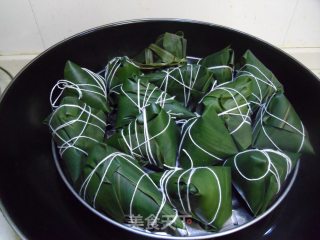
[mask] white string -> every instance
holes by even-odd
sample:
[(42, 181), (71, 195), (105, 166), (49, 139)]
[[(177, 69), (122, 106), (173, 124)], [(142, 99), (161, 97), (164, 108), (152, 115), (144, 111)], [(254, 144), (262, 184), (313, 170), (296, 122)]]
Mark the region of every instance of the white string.
[(141, 148), (141, 146), (144, 144), (140, 144), (139, 141), (138, 131), (137, 124), (137, 118), (134, 122), (135, 126), (134, 125), (135, 129), (134, 128), (135, 132), (135, 136), (137, 144), (137, 147), (141, 155), (142, 157), (143, 155)]
[(190, 203), (190, 199), (189, 195), (190, 191), (190, 187), (192, 176), (196, 170), (197, 169), (193, 168), (192, 169), (190, 172), (189, 176), (187, 180), (187, 192), (186, 196), (188, 211), (189, 212), (191, 213), (192, 212)]
[(219, 66), (214, 66), (208, 67), (206, 68), (210, 70), (217, 69), (224, 69), (226, 68), (229, 69), (232, 73), (233, 69), (233, 68), (227, 65), (221, 65)]
[(141, 111), (140, 106), (126, 93), (127, 92), (123, 90), (123, 86), (122, 84), (120, 88), (122, 93), (139, 109), (139, 113)]
[[(136, 84), (137, 86), (136, 101), (131, 97), (128, 94), (123, 88), (123, 85), (120, 86), (120, 89), (123, 95), (127, 97), (138, 109), (139, 112), (141, 113), (143, 109), (147, 107), (151, 104), (153, 103), (158, 104), (162, 107), (169, 102), (174, 100), (175, 96), (168, 98), (166, 93), (160, 90), (160, 94), (158, 97), (157, 95), (159, 91), (158, 87), (154, 86), (152, 90), (150, 90), (150, 83), (148, 83), (146, 87), (142, 91), (143, 84), (142, 86), (141, 81), (142, 80), (138, 79)], [(141, 101), (141, 96), (143, 96), (143, 98)]]
[[(236, 169), (241, 176), (248, 181), (257, 181), (263, 179), (269, 173), (270, 169), (270, 165), (271, 159), (270, 159), (268, 154), (266, 154), (263, 150), (253, 149), (249, 149), (242, 152), (237, 153), (234, 157), (234, 159), (233, 157), (234, 165)], [(240, 170), (237, 164), (237, 160), (238, 156), (248, 152), (259, 152), (263, 154), (266, 158), (268, 162), (268, 165), (266, 171), (259, 177), (254, 178), (250, 178), (244, 175)]]
[[(167, 90), (167, 86), (169, 81), (172, 80), (176, 82), (180, 85), (182, 86), (184, 95), (184, 105), (187, 106), (190, 100), (191, 93), (194, 89), (195, 84), (199, 77), (198, 77), (201, 66), (197, 64), (197, 69), (195, 73), (196, 74), (193, 74), (194, 68), (193, 70), (194, 65), (190, 64), (187, 64), (186, 67), (187, 67), (187, 71), (190, 72), (190, 77), (188, 81), (189, 83), (187, 86), (186, 80), (183, 76), (182, 71), (181, 72), (182, 67), (176, 67), (171, 69), (163, 70), (161, 71), (165, 73), (165, 75), (160, 85), (160, 88), (163, 88), (163, 85), (165, 85), (164, 89), (165, 93)], [(178, 79), (174, 76), (176, 72), (179, 77), (179, 79)]]
[(188, 59), (186, 60), (196, 60), (197, 61), (196, 64), (199, 64), (201, 60), (201, 58), (190, 56), (185, 57)]
[[(208, 224), (210, 225), (211, 224), (216, 220), (217, 216), (220, 211), (222, 202), (222, 192), (220, 182), (218, 176), (216, 174), (211, 168), (207, 167), (197, 167), (196, 170), (201, 169), (206, 169), (210, 171), (213, 175), (217, 182), (218, 189), (219, 195), (219, 200), (217, 209), (212, 219)], [(188, 187), (189, 189), (189, 186)]]
[(290, 173), (292, 169), (292, 161), (289, 156), (285, 154), (282, 152), (271, 149), (264, 149), (265, 152), (269, 152), (280, 155), (281, 156), (286, 160), (287, 165), (287, 169), (285, 179), (287, 178)]
[[(194, 82), (192, 81), (193, 79), (193, 65), (189, 65), (191, 68), (190, 73), (189, 84), (189, 88), (192, 89), (193, 89), (195, 83), (197, 79), (198, 72), (197, 73), (195, 77), (194, 78)], [(186, 101), (186, 105), (185, 105), (186, 107), (189, 102), (191, 94), (191, 90), (189, 90), (188, 93)], [(199, 71), (200, 67), (198, 67), (198, 71)]]
[[(58, 107), (59, 106), (55, 104), (59, 101), (59, 100), (63, 93), (64, 89), (68, 88), (76, 90), (78, 93), (78, 99), (81, 99), (82, 97), (82, 92), (79, 86), (78, 86), (67, 80), (59, 80), (54, 86), (51, 90), (50, 94), (50, 98), (49, 98), (51, 106), (54, 109)], [(60, 91), (60, 92), (56, 98), (56, 99), (53, 100), (53, 94), (57, 87)]]
[[(264, 83), (269, 85), (269, 86), (273, 87), (276, 92), (278, 90), (273, 82), (273, 81), (270, 80), (257, 66), (250, 64), (244, 64), (239, 70), (240, 73), (241, 71), (244, 67), (249, 67), (253, 68), (259, 72), (267, 81), (267, 82), (264, 81), (258, 78), (257, 79), (264, 82)], [(247, 71), (242, 71), (245, 72)]]
[(81, 69), (83, 70), (89, 74), (93, 80), (97, 83), (97, 84), (96, 88), (97, 87), (102, 90), (103, 94), (104, 92), (104, 97), (107, 97), (106, 85), (105, 81), (100, 75), (95, 73), (88, 69), (84, 68)]
[(109, 169), (114, 158), (118, 156), (114, 155), (111, 159), (104, 173), (103, 172), (103, 176), (102, 176), (99, 184), (95, 194), (94, 196), (93, 203), (93, 207), (96, 208), (96, 204), (95, 206), (97, 195), (98, 197), (98, 194), (103, 183)]
[[(97, 197), (103, 182), (111, 165), (116, 158), (118, 157), (123, 160), (130, 164), (140, 171), (142, 174), (138, 180), (134, 189), (130, 202), (129, 211), (130, 215), (128, 216), (132, 217), (133, 215), (132, 209), (136, 193), (143, 178), (147, 177), (147, 178), (162, 195), (162, 199), (159, 208), (156, 213), (155, 218), (152, 224), (151, 225), (153, 226), (157, 220), (164, 206), (166, 205), (167, 199), (165, 194), (164, 191), (160, 191), (149, 175), (133, 163), (128, 159), (132, 159), (131, 156), (124, 154), (120, 152), (116, 152), (107, 156), (98, 163), (96, 167), (95, 167), (87, 177), (81, 186), (81, 187), (79, 192), (80, 196), (83, 191), (83, 195), (84, 201), (86, 196), (87, 188), (94, 174), (101, 165), (107, 161), (109, 161), (107, 166), (102, 176), (101, 180), (97, 189), (94, 196), (93, 206), (95, 207), (95, 201)], [(176, 220), (178, 216), (178, 212), (174, 209), (175, 213), (176, 211), (176, 215), (174, 218), (171, 222), (167, 224), (168, 226), (173, 224)]]
[[(238, 75), (234, 80), (242, 76), (246, 76), (253, 77), (256, 82), (256, 84), (258, 88), (260, 97), (259, 97), (253, 93), (252, 94), (256, 99), (257, 97), (258, 103), (252, 100), (251, 102), (260, 106), (262, 104), (263, 100), (263, 95), (259, 81), (273, 88), (276, 93), (278, 90), (276, 86), (273, 82), (273, 81), (268, 78), (257, 66), (250, 64), (246, 64), (242, 66), (237, 72), (241, 74), (242, 75)], [(265, 79), (265, 80), (262, 79), (256, 76), (248, 70), (249, 71), (241, 70), (246, 67), (253, 68), (259, 72)]]
[(191, 164), (190, 167), (191, 168), (193, 168), (193, 164), (194, 166), (193, 161), (193, 160), (188, 152), (184, 149), (181, 150), (186, 154), (189, 159)]
[[(135, 195), (138, 189), (138, 187), (142, 179), (146, 176), (148, 175), (145, 173), (139, 178), (139, 179), (137, 183), (136, 184), (132, 197), (130, 202), (129, 215), (131, 219), (132, 222), (132, 215), (133, 217), (132, 211), (132, 207)], [(157, 219), (156, 217), (155, 220)]]
[(271, 167), (270, 165), (270, 171), (274, 176), (277, 183), (278, 188), (277, 193), (279, 192), (281, 187), (280, 176), (278, 171), (274, 164), (273, 164), (271, 160), (270, 163)]
[[(213, 215), (213, 218), (209, 221), (209, 225), (213, 223), (216, 219), (221, 208), (222, 200), (222, 192), (220, 182), (218, 177), (214, 171), (208, 167), (197, 167), (195, 168), (190, 168), (186, 170), (184, 170), (177, 168), (173, 170), (168, 170), (164, 172), (160, 179), (160, 187), (162, 192), (164, 192), (167, 199), (174, 208), (176, 208), (176, 207), (171, 200), (170, 195), (168, 192), (168, 183), (170, 180), (178, 171), (181, 172), (178, 177), (177, 182), (177, 190), (179, 201), (184, 213), (192, 213), (192, 211), (190, 203), (190, 185), (192, 181), (192, 177), (197, 170), (204, 169), (210, 171), (215, 179), (216, 180), (219, 194), (219, 200), (217, 209)], [(181, 194), (180, 183), (183, 176), (188, 173), (189, 171), (189, 177), (188, 175), (186, 185), (187, 189), (186, 198), (188, 211), (187, 211)]]
[[(63, 94), (66, 89), (71, 89), (75, 90), (78, 94), (78, 99), (82, 99), (84, 92), (91, 93), (107, 99), (106, 85), (104, 80), (100, 75), (93, 72), (85, 68), (81, 68), (84, 72), (88, 74), (91, 79), (95, 82), (95, 84), (91, 84), (87, 83), (77, 84), (65, 79), (60, 80), (55, 84), (50, 93), (50, 103), (52, 108), (54, 109), (58, 107), (56, 104), (59, 100)], [(54, 92), (59, 89), (59, 93), (55, 99), (53, 99)]]
[(300, 120), (302, 131), (301, 131), (297, 128), (288, 122), (281, 118), (272, 114), (267, 110), (269, 106), (271, 101), (276, 95), (277, 94), (273, 94), (268, 100), (266, 104), (262, 104), (261, 106), (260, 113), (260, 117), (257, 122), (257, 123), (254, 127), (253, 131), (256, 131), (256, 129), (258, 125), (259, 122), (261, 127), (261, 128), (264, 134), (272, 144), (274, 147), (280, 151), (282, 151), (282, 150), (275, 142), (272, 138), (267, 132), (265, 128), (263, 120), (265, 115), (266, 114), (272, 117), (289, 126), (299, 134), (301, 135), (301, 142), (298, 148), (297, 152), (300, 152), (303, 146), (305, 139), (305, 130), (302, 122)]
[(131, 59), (126, 56), (122, 57), (116, 57), (111, 60), (110, 60), (105, 69), (105, 80), (107, 83), (109, 89), (109, 93), (114, 92), (117, 94), (119, 94), (118, 92), (113, 90), (114, 89), (122, 85), (122, 83), (115, 86), (112, 86), (112, 83), (119, 69), (123, 64), (127, 63), (134, 66), (135, 68), (140, 69), (140, 67), (134, 63)]
[[(79, 139), (84, 139), (92, 141), (97, 142), (97, 140), (91, 137), (83, 135), (84, 131), (90, 126), (97, 128), (97, 130), (102, 131), (104, 134), (104, 129), (97, 125), (88, 121), (93, 118), (99, 121), (104, 128), (107, 124), (101, 119), (91, 112), (91, 107), (86, 105), (85, 103), (83, 107), (78, 105), (68, 104), (63, 104), (56, 108), (56, 109), (51, 116), (48, 122), (50, 128), (53, 136), (59, 139), (62, 143), (58, 145), (59, 152), (60, 156), (63, 156), (64, 152), (70, 148), (72, 148), (83, 153), (83, 154), (87, 155), (87, 152), (85, 150), (75, 146)], [(74, 117), (75, 118), (54, 128), (52, 122), (58, 112), (62, 111), (63, 108), (78, 108), (80, 111), (79, 115)], [(63, 138), (59, 133), (61, 129), (67, 128), (71, 125), (81, 123), (83, 124), (82, 130), (81, 128), (78, 135), (68, 139)], [(85, 121), (80, 119), (83, 114), (88, 114)]]
[[(120, 57), (115, 57), (110, 61), (106, 67), (105, 76), (106, 81), (108, 85), (109, 90), (111, 87), (112, 82), (116, 72), (117, 72), (117, 69), (121, 66)], [(110, 65), (112, 66), (109, 72)]]
[[(140, 99), (140, 95), (141, 97), (140, 92), (140, 79), (138, 79), (137, 86), (137, 103), (139, 111), (139, 114), (141, 112), (142, 108), (141, 109)], [(147, 90), (149, 85), (148, 83)]]
[(177, 190), (180, 203), (180, 204), (182, 208), (184, 213), (188, 213), (187, 212), (185, 208), (183, 200), (181, 196), (180, 186), (180, 182), (183, 175), (187, 173), (189, 171), (193, 169), (190, 169), (192, 168), (188, 169), (182, 172), (180, 176), (178, 177), (177, 184), (177, 188), (178, 188)]
[(163, 192), (166, 197), (166, 198), (173, 207), (175, 205), (172, 202), (167, 190), (167, 185), (169, 181), (170, 177), (172, 177), (175, 173), (178, 170), (176, 169), (172, 170), (166, 170), (162, 175), (160, 179), (159, 184), (161, 192)]
[(143, 124), (144, 136), (145, 142), (144, 147), (145, 145), (147, 157), (150, 163), (156, 165), (157, 165), (157, 163), (153, 156), (150, 142), (150, 138), (149, 134), (147, 118), (146, 114), (146, 110), (144, 108), (142, 113), (143, 119)]
[[(178, 219), (179, 215), (178, 211), (176, 209), (172, 209), (175, 211), (175, 217), (172, 219), (173, 220), (163, 226), (163, 229), (168, 228), (166, 227), (170, 226)], [(183, 225), (186, 225), (184, 223), (183, 221)]]
[[(243, 124), (247, 124), (251, 125), (251, 121), (250, 114), (252, 111), (249, 103), (242, 93), (237, 90), (232, 88), (226, 87), (217, 86), (212, 92), (219, 90), (226, 91), (232, 98), (236, 106), (236, 107), (229, 109), (226, 110), (218, 114), (218, 116), (227, 115), (225, 114), (232, 115), (237, 115), (242, 117), (242, 122), (234, 129), (229, 133), (232, 134), (233, 134), (241, 128)], [(236, 95), (231, 92), (234, 92), (240, 96), (245, 103), (241, 105), (238, 102), (235, 96)], [(244, 107), (247, 107), (248, 109), (246, 114), (242, 113), (242, 110), (240, 110)], [(231, 112), (235, 110), (239, 111), (238, 112), (238, 114), (230, 113)]]
[(196, 143), (191, 134), (191, 131), (193, 126), (196, 122), (198, 119), (191, 124), (190, 125), (188, 129), (186, 130), (188, 133), (189, 138), (196, 147), (208, 155), (220, 161), (222, 161), (224, 160), (220, 158), (209, 152)]
[[(279, 192), (281, 187), (281, 182), (280, 175), (278, 171), (278, 170), (274, 164), (272, 159), (269, 154), (270, 153), (276, 154), (282, 157), (286, 162), (286, 174), (284, 179), (286, 179), (290, 172), (291, 172), (292, 166), (292, 160), (285, 154), (283, 152), (277, 151), (270, 149), (265, 149), (261, 150), (257, 149), (249, 149), (235, 155), (233, 159), (234, 164), (235, 168), (242, 178), (246, 179), (248, 181), (257, 181), (261, 180), (267, 176), (270, 173), (274, 176), (277, 183), (278, 188), (277, 192)], [(268, 163), (266, 170), (261, 176), (253, 178), (248, 177), (241, 172), (238, 166), (237, 161), (238, 157), (243, 154), (244, 154), (248, 152), (257, 152), (261, 153), (265, 156)]]
[[(147, 118), (147, 113), (145, 108), (144, 107), (142, 111), (143, 121), (143, 134), (144, 141), (140, 142), (139, 143), (139, 139), (138, 134), (139, 130), (137, 126), (137, 118), (134, 122), (134, 134), (131, 134), (131, 124), (130, 124), (125, 128), (127, 128), (129, 143), (127, 140), (124, 134), (124, 129), (121, 130), (121, 136), (130, 152), (132, 156), (138, 155), (135, 150), (139, 150), (139, 151), (142, 156), (147, 155), (146, 156), (150, 164), (157, 165), (157, 162), (153, 155), (152, 147), (151, 145), (151, 141), (155, 139), (164, 133), (169, 127), (171, 123), (171, 119), (170, 115), (166, 114), (167, 118), (167, 122), (165, 127), (159, 132), (155, 134), (152, 137), (149, 133), (149, 128)], [(146, 154), (142, 154), (141, 147), (144, 146)], [(133, 136), (136, 140), (136, 143), (135, 147), (132, 142), (132, 141)]]
[(188, 123), (193, 120), (193, 122), (186, 128), (188, 129), (190, 125), (196, 122), (197, 121), (197, 117), (192, 117), (194, 118), (191, 118), (185, 121), (182, 126), (181, 129), (182, 136), (180, 142), (178, 149), (178, 153), (182, 152), (181, 151), (182, 146), (184, 142), (187, 132), (188, 131), (184, 129), (185, 127), (185, 125), (186, 127)]
[[(149, 142), (155, 138), (161, 135), (167, 130), (170, 125), (171, 121), (171, 118), (168, 114), (168, 121), (165, 127), (166, 128), (164, 128), (158, 133), (148, 138), (148, 140)], [(137, 147), (139, 147), (144, 144), (146, 144), (146, 142), (141, 142), (143, 143), (139, 143), (141, 144), (133, 148), (134, 151)]]
[[(82, 184), (79, 191), (79, 194), (82, 195), (84, 200), (85, 200), (86, 192), (86, 190), (93, 176), (100, 166), (107, 161), (109, 161), (109, 162), (105, 171), (106, 172), (108, 172), (110, 166), (118, 156), (119, 158), (119, 160), (124, 160), (138, 170), (147, 177), (149, 181), (153, 184), (156, 189), (158, 189), (157, 185), (155, 184), (148, 174), (147, 174), (135, 164), (131, 161), (134, 161), (134, 157), (133, 159), (130, 155), (125, 154), (121, 152), (115, 152), (109, 155), (108, 155), (100, 161), (87, 177)], [(83, 194), (80, 193), (84, 192), (83, 193)]]
[(303, 121), (300, 121), (302, 129), (302, 138), (300, 146), (298, 150), (298, 152), (300, 152), (304, 144), (305, 140), (305, 131), (304, 126), (302, 122)]

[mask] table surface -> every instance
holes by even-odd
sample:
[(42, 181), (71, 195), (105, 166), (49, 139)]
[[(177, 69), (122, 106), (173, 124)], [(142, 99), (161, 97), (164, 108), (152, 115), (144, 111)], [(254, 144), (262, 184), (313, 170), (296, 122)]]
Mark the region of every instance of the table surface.
[(7, 240), (16, 240), (20, 239), (11, 227), (7, 222), (1, 211), (0, 212), (0, 239)]

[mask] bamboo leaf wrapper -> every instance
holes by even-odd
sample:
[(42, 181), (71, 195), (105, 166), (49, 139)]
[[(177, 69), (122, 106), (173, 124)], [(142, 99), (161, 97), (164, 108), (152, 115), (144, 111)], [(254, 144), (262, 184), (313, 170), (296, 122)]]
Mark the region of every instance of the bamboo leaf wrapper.
[(140, 77), (140, 78), (157, 86), (162, 90), (167, 93), (175, 97), (176, 100), (184, 104), (185, 107), (193, 105), (199, 101), (202, 97), (209, 89), (212, 85), (212, 73), (205, 68), (200, 65), (192, 64), (187, 64), (182, 66), (163, 70), (146, 74)]
[(269, 98), (268, 102), (261, 107), (257, 115), (254, 128), (253, 136), (254, 142), (254, 146), (260, 148), (272, 148), (277, 150), (284, 151), (307, 153), (314, 153), (314, 151), (308, 137), (308, 134), (301, 120), (284, 94), (275, 94)]
[(252, 78), (252, 94), (248, 100), (252, 102), (252, 106), (253, 110), (255, 110), (260, 107), (261, 104), (265, 103), (266, 99), (275, 93), (284, 91), (282, 85), (275, 76), (250, 50), (247, 50), (243, 56), (240, 62), (241, 63), (239, 68), (236, 72), (236, 78), (233, 80), (237, 81), (238, 78), (245, 77), (243, 76)]
[(132, 60), (125, 56), (126, 57), (116, 57), (109, 61), (105, 69), (105, 74), (104, 74), (107, 87), (108, 91), (108, 95), (112, 94), (113, 93), (119, 94), (120, 90), (119, 89), (122, 84), (128, 79), (137, 76), (141, 75), (140, 67), (135, 64), (134, 64)]
[(121, 94), (119, 97), (118, 106), (118, 110), (116, 122), (116, 127), (119, 128), (129, 124), (133, 120), (139, 115), (144, 108), (153, 103), (158, 104), (162, 107), (171, 115), (179, 119), (182, 118), (188, 118), (196, 116), (186, 108), (179, 102), (175, 100), (175, 98), (164, 92), (152, 84), (142, 80), (138, 79), (127, 79), (121, 88)]
[(121, 129), (115, 134), (107, 140), (108, 144), (128, 154), (130, 154), (134, 157), (145, 161), (150, 164), (160, 168), (167, 167), (172, 168), (176, 166), (177, 148), (178, 147), (179, 135), (178, 128), (171, 116), (164, 111), (159, 105), (151, 104), (151, 105), (143, 109), (141, 114), (133, 121), (128, 126)]
[(191, 216), (202, 224), (216, 231), (220, 229), (229, 218), (232, 210), (231, 203), (231, 180), (230, 167), (202, 167), (192, 168), (185, 170), (170, 170), (163, 173), (155, 173), (150, 175), (161, 188), (170, 203), (181, 212), (187, 214), (191, 214)]
[(70, 61), (68, 61), (65, 66), (64, 73), (64, 80), (59, 80), (55, 87), (52, 89), (52, 95), (56, 89), (61, 91), (58, 98), (56, 98), (56, 101), (51, 103), (53, 106), (58, 101), (60, 96), (76, 96), (91, 107), (101, 110), (106, 113), (110, 112), (110, 108), (107, 99), (107, 94), (106, 85), (103, 77), (85, 68), (82, 68), (76, 64)]
[(142, 69), (153, 69), (178, 65), (186, 63), (186, 48), (187, 40), (183, 36), (183, 32), (178, 32), (175, 34), (169, 33), (165, 33), (157, 38), (156, 42), (151, 44), (146, 48), (137, 56), (133, 59), (135, 63)]
[(200, 117), (192, 118), (183, 125), (182, 130), (182, 135), (179, 150), (180, 154), (179, 163), (183, 168), (187, 168), (199, 166), (210, 166), (223, 163), (224, 158), (237, 154), (238, 150), (230, 134), (224, 124), (223, 120), (219, 118), (213, 106), (209, 106)]
[(67, 173), (73, 183), (74, 183), (79, 179), (82, 168), (86, 160), (89, 150), (98, 143), (103, 141), (105, 132), (106, 123), (106, 115), (101, 110), (97, 110), (84, 103), (80, 100), (74, 97), (64, 97), (59, 105), (49, 117), (48, 124), (52, 133), (52, 135), (56, 143), (63, 161), (62, 162)]
[(230, 81), (233, 79), (234, 57), (234, 51), (229, 47), (227, 47), (223, 49), (204, 58), (199, 61), (199, 64), (205, 67), (211, 72), (212, 72), (214, 80), (216, 80), (218, 84), (219, 84)]
[(233, 184), (247, 204), (252, 213), (257, 216), (264, 212), (272, 202), (280, 191), (283, 184), (295, 165), (296, 161), (300, 156), (299, 154), (285, 153), (269, 149), (260, 150), (258, 149), (251, 149), (241, 152), (230, 158), (226, 161), (225, 166), (231, 167)]
[(242, 79), (217, 86), (205, 96), (202, 101), (203, 104), (206, 108), (212, 106), (216, 111), (218, 115), (224, 122), (231, 135), (240, 151), (244, 150), (251, 146), (252, 142), (252, 134), (251, 119), (252, 111), (250, 106), (250, 102), (246, 99), (253, 93), (251, 89), (252, 83), (251, 79), (248, 77), (243, 77)]
[(114, 219), (120, 222), (125, 222), (127, 218), (133, 218), (138, 215), (142, 216), (144, 227), (147, 224), (146, 219), (151, 215), (155, 215), (154, 225), (158, 224), (162, 225), (161, 220), (163, 216), (172, 216), (172, 220), (169, 224), (173, 227), (180, 228), (185, 228), (179, 217), (177, 212), (168, 204), (164, 195), (158, 188), (149, 176), (144, 172), (136, 161), (130, 156), (118, 151), (110, 146), (101, 144), (96, 146), (89, 154), (86, 166), (83, 171), (83, 183), (79, 190), (79, 194), (90, 204), (95, 208), (103, 212)]

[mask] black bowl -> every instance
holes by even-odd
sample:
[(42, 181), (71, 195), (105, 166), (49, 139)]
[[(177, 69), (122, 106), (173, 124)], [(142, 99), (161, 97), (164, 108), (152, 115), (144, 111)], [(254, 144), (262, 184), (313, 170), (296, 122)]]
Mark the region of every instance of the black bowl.
[[(0, 141), (1, 147), (0, 188), (1, 207), (10, 222), (23, 239), (148, 239), (141, 236), (119, 228), (107, 222), (95, 215), (80, 203), (65, 186), (56, 169), (51, 150), (51, 137), (46, 126), (42, 122), (50, 112), (49, 95), (51, 89), (58, 79), (63, 77), (64, 64), (69, 59), (90, 69), (100, 71), (111, 57), (122, 55), (134, 55), (155, 39), (158, 35), (166, 31), (173, 32), (182, 30), (188, 40), (188, 55), (201, 57), (218, 50), (231, 43), (238, 58), (248, 47), (267, 65), (284, 85), (287, 95), (309, 131), (312, 143), (318, 154), (320, 145), (320, 113), (317, 109), (317, 105), (320, 101), (320, 82), (310, 71), (280, 50), (260, 40), (240, 32), (211, 24), (184, 20), (141, 20), (108, 25), (87, 31), (59, 43), (42, 54), (20, 72), (2, 97), (0, 105)], [(292, 189), (283, 203), (271, 214), (258, 223), (221, 239), (313, 239), (320, 235), (317, 231), (320, 224), (320, 196), (319, 192), (320, 170), (320, 158), (316, 155), (303, 157), (300, 166), (300, 172)]]

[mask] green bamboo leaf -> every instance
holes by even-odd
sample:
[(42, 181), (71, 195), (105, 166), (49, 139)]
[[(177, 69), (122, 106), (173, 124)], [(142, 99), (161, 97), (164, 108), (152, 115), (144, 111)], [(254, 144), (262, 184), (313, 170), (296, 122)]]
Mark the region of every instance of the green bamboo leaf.
[(217, 82), (219, 84), (226, 82), (231, 81), (233, 76), (234, 58), (234, 52), (229, 46), (200, 60), (199, 64), (207, 68), (207, 69), (213, 73), (213, 77)]
[(225, 126), (223, 121), (217, 114), (213, 106), (209, 106), (201, 116), (193, 118), (186, 122), (182, 127), (182, 137), (179, 149), (180, 154), (179, 163), (183, 168), (187, 168), (199, 166), (210, 166), (222, 163), (224, 158), (234, 155), (238, 152), (237, 148), (230, 134)]
[(53, 89), (53, 91), (57, 88), (63, 91), (63, 96), (78, 96), (82, 101), (86, 103), (90, 106), (97, 109), (104, 111), (106, 113), (110, 111), (107, 99), (107, 92), (106, 85), (105, 81), (103, 77), (87, 69), (81, 67), (71, 61), (67, 61), (64, 71), (64, 76), (65, 80), (60, 80), (57, 84)]
[(149, 47), (150, 50), (152, 50), (151, 53), (153, 52), (157, 54), (160, 57), (161, 61), (162, 62), (167, 63), (171, 63), (175, 61), (176, 60), (174, 55), (167, 51), (166, 51), (160, 47), (155, 44), (150, 44)]
[(225, 162), (225, 166), (231, 167), (232, 177), (233, 184), (250, 209), (254, 216), (258, 216), (267, 210), (268, 207), (272, 204), (276, 197), (280, 192), (285, 181), (291, 172), (300, 156), (299, 154), (281, 152), (270, 149), (258, 150), (260, 149), (251, 149), (240, 153), (230, 158)]
[(308, 133), (299, 117), (286, 97), (282, 93), (276, 94), (270, 97), (266, 103), (260, 109), (256, 117), (253, 135), (253, 145), (258, 148), (271, 148), (283, 151), (297, 152), (313, 154), (314, 152), (313, 148), (308, 137)]
[(60, 155), (62, 159), (62, 163), (68, 176), (74, 184), (78, 180), (86, 159), (89, 150), (95, 145), (100, 142), (102, 142), (104, 137), (106, 124), (106, 115), (101, 111), (93, 108), (74, 97), (64, 97), (60, 104), (48, 118), (48, 125), (59, 150)]
[(127, 79), (124, 83), (121, 88), (121, 93), (118, 98), (118, 109), (116, 123), (116, 127), (119, 128), (129, 124), (133, 120), (140, 114), (145, 107), (153, 103), (159, 104), (162, 107), (171, 115), (176, 118), (180, 119), (182, 118), (186, 119), (195, 116), (195, 115), (183, 106), (183, 105), (168, 94), (164, 92), (157, 87), (152, 84), (142, 80), (138, 79)]
[(253, 78), (252, 95), (249, 99), (253, 104), (252, 108), (257, 109), (261, 104), (265, 103), (266, 99), (272, 95), (277, 92), (284, 92), (282, 85), (275, 76), (256, 56), (248, 49), (242, 57), (239, 68), (238, 67), (237, 74), (235, 80), (236, 82), (239, 77), (243, 76), (247, 76)]
[(186, 40), (180, 32), (176, 34), (168, 33), (161, 35), (157, 38), (156, 42), (151, 44), (144, 50), (133, 59), (136, 65), (137, 65), (142, 69), (154, 69), (164, 67), (174, 66), (186, 63)]
[(219, 230), (229, 218), (231, 215), (232, 210), (231, 197), (231, 175), (229, 167), (198, 167), (185, 170), (172, 170), (161, 173), (153, 173), (149, 175), (157, 184), (166, 195), (169, 202), (182, 213), (187, 215), (190, 214), (195, 219), (204, 225), (209, 226), (215, 231)]
[(116, 57), (109, 61), (105, 69), (105, 77), (107, 85), (108, 93), (109, 94), (114, 93), (119, 94), (120, 90), (119, 91), (120, 87), (126, 79), (141, 75), (141, 72), (139, 67), (134, 63), (127, 56), (123, 57)]
[(185, 107), (193, 105), (199, 101), (202, 97), (209, 89), (212, 85), (212, 74), (205, 68), (199, 65), (192, 64), (188, 64), (180, 67), (170, 68), (163, 70), (149, 73), (139, 77), (144, 81), (149, 82), (157, 86), (162, 90), (172, 96), (175, 96), (175, 99), (183, 103)]
[[(162, 41), (163, 40), (163, 45), (164, 49), (165, 49), (171, 53), (175, 56), (180, 59), (182, 59), (186, 57), (186, 51), (187, 41), (184, 37), (184, 36), (183, 32), (179, 31), (175, 34), (169, 33), (165, 33), (163, 36), (163, 38), (161, 36), (157, 41), (157, 43)], [(159, 44), (160, 46), (162, 45), (160, 44)]]
[(252, 136), (251, 117), (252, 113), (250, 103), (247, 99), (252, 93), (251, 89), (252, 83), (251, 79), (248, 77), (243, 77), (237, 81), (231, 82), (217, 86), (211, 91), (203, 97), (202, 102), (205, 107), (213, 106), (217, 113), (220, 118), (224, 121), (225, 125), (229, 131), (235, 142), (239, 150), (242, 151), (248, 148), (252, 143)]
[(145, 161), (160, 168), (167, 167), (175, 167), (176, 163), (177, 151), (179, 134), (178, 129), (174, 121), (167, 112), (158, 105), (152, 104), (151, 105), (143, 109), (141, 114), (133, 121), (128, 126), (121, 129), (107, 140), (108, 144), (128, 154), (130, 154), (134, 157)]
[(143, 170), (139, 165), (137, 161), (130, 156), (118, 151), (112, 147), (102, 144), (97, 144), (89, 154), (87, 162), (83, 172), (83, 182), (79, 190), (79, 195), (86, 201), (99, 211), (101, 211), (110, 217), (120, 222), (126, 222), (130, 224), (130, 220), (135, 219), (139, 215), (141, 218), (141, 227), (149, 227), (150, 222), (147, 221), (149, 217), (154, 215), (156, 219), (160, 219), (153, 224), (162, 226), (168, 223), (162, 221), (164, 216), (173, 216), (170, 226), (183, 229), (184, 225), (178, 216), (178, 214), (167, 202), (163, 193), (158, 188), (149, 176)]

